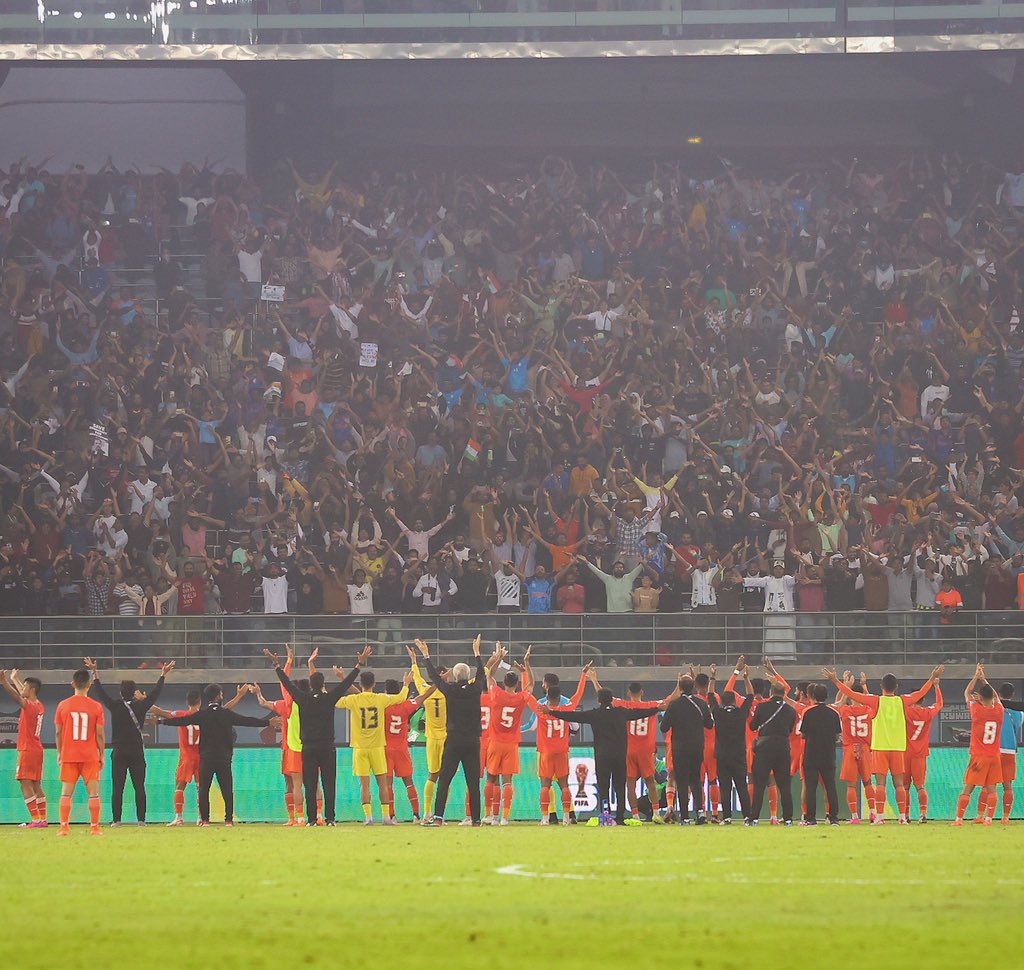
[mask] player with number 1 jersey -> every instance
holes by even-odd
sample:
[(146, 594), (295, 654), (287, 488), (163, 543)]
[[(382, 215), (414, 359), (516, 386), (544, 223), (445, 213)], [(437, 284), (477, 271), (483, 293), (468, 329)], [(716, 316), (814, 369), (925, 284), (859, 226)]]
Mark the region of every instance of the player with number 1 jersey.
[[(424, 788), (423, 803), (423, 820), (430, 820), (432, 816), (435, 790), (440, 771), (447, 733), (447, 702), (445, 696), (440, 691), (436, 691), (423, 705), (426, 742), (426, 758), (428, 778)], [(413, 678), (417, 693), (423, 697), (432, 686), (423, 677), (419, 668), (415, 651), (407, 646), (407, 651), (412, 662)], [(448, 671), (441, 671), (442, 679), (448, 679)]]

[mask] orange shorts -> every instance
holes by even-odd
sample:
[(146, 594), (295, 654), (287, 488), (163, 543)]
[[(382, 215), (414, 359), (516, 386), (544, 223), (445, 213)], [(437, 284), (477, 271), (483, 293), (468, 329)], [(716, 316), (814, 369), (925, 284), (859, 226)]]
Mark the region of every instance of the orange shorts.
[(803, 757), (805, 745), (802, 739), (795, 738), (791, 736), (791, 757), (790, 774), (794, 777), (798, 775), (803, 779)]
[(706, 756), (701, 768), (701, 777), (708, 779), (709, 783), (716, 783), (718, 779), (717, 761), (712, 754), (711, 758)]
[(193, 781), (198, 785), (199, 781), (199, 769), (200, 761), (198, 756), (187, 756), (183, 757), (179, 756), (179, 760), (176, 772), (176, 782), (186, 784)]
[(16, 781), (32, 781), (37, 782), (41, 781), (43, 764), (43, 748), (33, 750), (18, 751), (16, 774)]
[(964, 781), (966, 786), (994, 786), (1002, 783), (1002, 767), (1000, 755), (988, 755), (986, 756), (972, 756), (966, 772)]
[(492, 739), (489, 745), (486, 763), (486, 771), (492, 775), (513, 775), (519, 773), (519, 745), (514, 742), (509, 742)]
[(1010, 785), (1017, 780), (1017, 755), (1009, 755), (1005, 752), (999, 752), (999, 766), (1002, 771), (1002, 784)]
[(1002, 779), (1002, 784), (1006, 785), (1012, 783), (1016, 777), (1016, 754), (1005, 753), (1001, 753), (1000, 756)]
[(386, 747), (385, 751), (388, 770), (391, 775), (400, 778), (409, 778), (413, 773), (413, 766), (409, 746)]
[(282, 751), (282, 764), (281, 773), (285, 775), (303, 774), (302, 753), (288, 748), (284, 748)]
[(654, 776), (655, 764), (655, 753), (635, 750), (627, 750), (626, 763), (626, 779), (648, 778)]
[(100, 763), (96, 761), (87, 763), (75, 762), (63, 762), (60, 767), (60, 780), (64, 783), (75, 784), (80, 779), (87, 783), (98, 781), (100, 773)]
[(916, 755), (912, 755), (908, 753), (905, 758), (904, 785), (909, 788), (910, 786), (919, 787), (923, 786), (926, 782), (928, 755), (927, 753)]
[(896, 775), (903, 775), (905, 771), (905, 752), (897, 751), (872, 751), (871, 756), (871, 763), (872, 773), (877, 776)]
[(481, 736), (480, 755), (480, 765), (481, 777), (487, 770), (487, 761), (490, 748), (490, 740), (489, 736)]
[(849, 783), (860, 781), (867, 783), (871, 778), (871, 753), (866, 745), (856, 744), (844, 747), (840, 775), (840, 780)]
[(569, 771), (569, 755), (567, 750), (563, 752), (547, 752), (538, 754), (538, 777), (543, 780), (567, 778)]

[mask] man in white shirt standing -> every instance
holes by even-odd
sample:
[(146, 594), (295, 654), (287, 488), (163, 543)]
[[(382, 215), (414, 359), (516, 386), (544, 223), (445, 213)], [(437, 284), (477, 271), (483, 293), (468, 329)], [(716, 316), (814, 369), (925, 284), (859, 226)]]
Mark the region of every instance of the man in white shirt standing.
[(744, 578), (744, 588), (751, 588), (758, 587), (764, 589), (765, 595), (764, 613), (791, 613), (795, 611), (793, 593), (796, 584), (794, 577), (785, 573), (785, 564), (783, 560), (775, 560), (770, 575)]
[(263, 574), (262, 587), (265, 614), (282, 614), (288, 612), (288, 597), (289, 587), (287, 575), (278, 562), (271, 562)]
[[(525, 578), (522, 572), (516, 569), (511, 560), (505, 560), (493, 573), (497, 594), (497, 609), (499, 613), (517, 613), (521, 611), (521, 593), (522, 583)], [(498, 562), (492, 549), (491, 553), (493, 566), (497, 566)]]
[(712, 611), (717, 608), (717, 592), (714, 580), (717, 575), (718, 570), (705, 555), (700, 554), (691, 573), (692, 586), (691, 597), (691, 606), (693, 610)]
[(431, 557), (428, 563), (427, 570), (420, 578), (413, 590), (413, 597), (422, 601), (422, 612), (430, 612), (437, 613), (443, 611), (446, 597), (454, 596), (457, 591), (457, 586), (451, 578), (446, 574), (442, 576), (439, 571), (439, 563), (436, 557)]
[(143, 514), (146, 507), (152, 499), (157, 483), (149, 478), (149, 469), (144, 465), (138, 467), (138, 477), (129, 484), (130, 497), (130, 512)]

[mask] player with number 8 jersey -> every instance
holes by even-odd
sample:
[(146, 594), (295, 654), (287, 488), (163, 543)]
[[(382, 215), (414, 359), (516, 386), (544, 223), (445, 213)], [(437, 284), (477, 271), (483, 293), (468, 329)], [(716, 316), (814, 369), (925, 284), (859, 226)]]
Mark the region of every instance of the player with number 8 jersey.
[(970, 760), (965, 773), (964, 787), (958, 799), (957, 814), (953, 826), (961, 826), (975, 786), (982, 788), (978, 800), (977, 822), (991, 825), (990, 802), (994, 812), (997, 786), (1002, 781), (1002, 769), (999, 749), (1004, 709), (994, 690), (985, 678), (983, 665), (978, 663), (974, 677), (968, 685), (964, 694), (971, 718)]

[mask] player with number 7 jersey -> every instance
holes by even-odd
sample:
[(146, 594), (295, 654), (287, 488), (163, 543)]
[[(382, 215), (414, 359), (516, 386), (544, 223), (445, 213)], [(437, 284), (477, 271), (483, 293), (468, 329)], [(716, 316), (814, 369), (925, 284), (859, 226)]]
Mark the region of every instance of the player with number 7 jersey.
[(909, 797), (911, 786), (917, 789), (921, 823), (927, 823), (928, 797), (926, 787), (927, 763), (930, 752), (930, 738), (932, 722), (942, 709), (944, 704), (939, 682), (937, 678), (934, 685), (935, 702), (930, 706), (914, 705), (906, 708), (907, 728), (907, 744), (905, 782)]
[(585, 669), (580, 678), (576, 691), (565, 705), (560, 704), (561, 696), (560, 686), (550, 687), (546, 695), (547, 712), (531, 694), (526, 703), (537, 716), (536, 741), (537, 745), (538, 775), (541, 783), (540, 802), (541, 817), (540, 825), (548, 825), (551, 806), (551, 781), (558, 781), (563, 812), (562, 825), (571, 824), (572, 796), (569, 780), (569, 754), (571, 725), (566, 721), (552, 717), (547, 711), (574, 711), (582, 699), (586, 688), (587, 674)]

